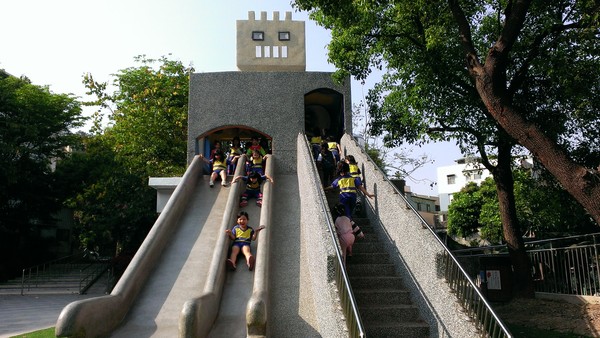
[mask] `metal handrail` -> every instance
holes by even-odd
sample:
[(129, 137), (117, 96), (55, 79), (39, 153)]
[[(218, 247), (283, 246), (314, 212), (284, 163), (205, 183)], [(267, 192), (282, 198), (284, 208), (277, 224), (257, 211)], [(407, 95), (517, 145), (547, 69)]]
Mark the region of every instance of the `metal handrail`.
[(87, 266), (85, 269), (81, 269), (80, 272), (79, 290), (79, 294), (84, 294), (100, 277), (104, 273), (110, 268), (108, 262), (99, 262), (95, 264), (91, 264), (92, 270), (86, 274), (84, 270), (87, 270)]
[(58, 265), (62, 266), (62, 271), (71, 271), (74, 265), (73, 260), (82, 256), (82, 253), (78, 253), (76, 254), (56, 259), (40, 264), (26, 268), (22, 269), (21, 282), (21, 295), (24, 295), (25, 289), (29, 290), (33, 287), (37, 287), (40, 281), (40, 278), (47, 278), (46, 272), (51, 270), (52, 267)]
[[(477, 328), (486, 332), (489, 337), (512, 337), (511, 333), (494, 311), (481, 292), (443, 241), (437, 236), (436, 232), (415, 209), (407, 199), (388, 178), (386, 173), (379, 168), (365, 151), (364, 154), (374, 167), (381, 172), (384, 179), (406, 203), (407, 208), (410, 208), (420, 221), (422, 226), (430, 231), (438, 243), (443, 249), (443, 263), (445, 267), (445, 277), (450, 287), (455, 293), (459, 301), (470, 317), (477, 320)], [(350, 137), (360, 149), (360, 146), (354, 137)], [(373, 208), (372, 202), (367, 199), (367, 203)]]
[[(336, 254), (335, 266), (336, 278), (336, 285), (337, 285), (343, 312), (347, 319), (347, 324), (350, 337), (366, 337), (364, 328), (355, 298), (351, 288), (350, 283), (346, 269), (344, 265), (341, 251), (332, 218), (331, 213), (327, 204), (322, 185), (318, 185), (320, 187), (317, 191), (319, 195), (318, 201), (320, 202), (322, 210), (325, 215), (327, 225)], [(315, 175), (316, 181), (320, 183), (320, 178), (314, 174), (319, 172), (314, 161), (310, 161), (313, 175)], [(308, 152), (312, 159), (312, 154), (308, 140), (304, 134), (304, 143)]]

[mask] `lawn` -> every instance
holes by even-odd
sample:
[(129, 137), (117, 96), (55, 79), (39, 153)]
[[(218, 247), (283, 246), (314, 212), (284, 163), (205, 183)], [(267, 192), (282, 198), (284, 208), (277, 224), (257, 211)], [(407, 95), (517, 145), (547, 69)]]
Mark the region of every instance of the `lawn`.
[(32, 332), (15, 336), (10, 337), (13, 338), (55, 338), (55, 329), (56, 328), (53, 327), (49, 328)]

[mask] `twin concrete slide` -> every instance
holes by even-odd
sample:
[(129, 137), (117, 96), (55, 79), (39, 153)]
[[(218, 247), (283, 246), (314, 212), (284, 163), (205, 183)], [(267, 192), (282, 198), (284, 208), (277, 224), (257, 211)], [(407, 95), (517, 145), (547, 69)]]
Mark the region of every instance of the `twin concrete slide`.
[[(262, 208), (252, 204), (243, 209), (249, 214), (250, 226), (257, 228), (260, 224), (266, 227), (252, 245), (252, 250), (256, 258), (256, 266), (253, 272), (247, 268), (243, 255), (239, 256), (237, 271), (227, 271), (225, 263), (230, 242), (224, 231), (236, 223), (239, 197), (245, 186), (243, 180), (224, 188), (217, 182), (214, 188), (210, 188), (206, 177), (201, 174), (203, 160), (197, 156), (192, 162), (148, 235), (110, 295), (73, 302), (65, 307), (59, 316), (56, 327), (56, 335), (60, 337), (97, 337), (101, 336), (124, 337), (243, 337), (247, 335), (266, 336), (266, 299), (271, 200), (271, 182), (265, 182), (263, 188), (264, 195)], [(266, 171), (272, 175), (273, 162), (273, 158), (267, 160)], [(241, 167), (236, 170), (237, 175), (242, 173)]]

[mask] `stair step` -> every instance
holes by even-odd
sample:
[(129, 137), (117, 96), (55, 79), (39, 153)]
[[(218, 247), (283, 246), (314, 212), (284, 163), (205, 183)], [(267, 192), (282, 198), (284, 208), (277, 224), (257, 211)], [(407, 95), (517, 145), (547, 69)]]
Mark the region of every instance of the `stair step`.
[(362, 305), (359, 303), (358, 305), (361, 316), (361, 318), (367, 327), (373, 323), (400, 322), (411, 322), (420, 320), (420, 315), (417, 307), (413, 305), (402, 304), (384, 305)]
[(373, 224), (372, 226), (369, 218), (355, 217), (351, 219), (358, 225), (358, 226), (362, 228), (363, 226), (368, 227), (373, 227)]
[(348, 274), (351, 276), (395, 276), (396, 272), (395, 269), (394, 264), (357, 264), (353, 263), (347, 265)]
[(403, 283), (401, 277), (393, 276), (363, 276), (359, 277), (350, 277), (350, 282), (353, 290), (367, 289), (371, 289), (375, 286), (380, 289), (404, 289)]
[(365, 289), (363, 290), (355, 290), (354, 295), (358, 303), (366, 306), (369, 305), (386, 305), (399, 304), (410, 305), (411, 303), (410, 295), (409, 291), (400, 289), (375, 289), (373, 290)]
[(421, 321), (407, 322), (397, 322), (393, 321), (389, 323), (374, 323), (365, 327), (366, 336), (370, 338), (389, 337), (396, 337), (403, 338), (408, 337), (412, 338), (421, 337), (429, 337), (429, 327), (426, 323)]
[(347, 257), (347, 265), (356, 264), (380, 264), (391, 263), (390, 254), (377, 252), (373, 253), (356, 253), (353, 249), (353, 256)]
[(379, 243), (380, 241), (376, 233), (372, 233), (366, 232), (363, 231), (364, 237), (362, 238), (355, 238), (355, 240), (354, 244), (363, 243)]
[(353, 245), (353, 252), (360, 253), (365, 253), (386, 252), (384, 247), (382, 243), (379, 241), (373, 242), (369, 242), (358, 240)]

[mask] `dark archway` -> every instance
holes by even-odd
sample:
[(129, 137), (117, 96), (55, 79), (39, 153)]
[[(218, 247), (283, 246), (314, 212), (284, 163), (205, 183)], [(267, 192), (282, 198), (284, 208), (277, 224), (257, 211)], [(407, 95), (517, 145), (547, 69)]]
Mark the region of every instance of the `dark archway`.
[[(195, 148), (195, 155), (202, 154), (207, 158), (209, 158), (215, 142), (220, 141), (224, 150), (227, 151), (232, 144), (234, 137), (239, 137), (243, 148), (246, 149), (247, 143), (250, 143), (253, 137), (258, 137), (261, 144), (268, 153), (272, 153), (273, 146), (272, 137), (269, 135), (248, 126), (237, 125), (235, 126), (225, 126), (213, 129), (196, 137)], [(205, 168), (205, 174), (211, 173), (210, 172), (209, 168)]]
[(304, 99), (305, 107), (305, 132), (309, 137), (319, 133), (320, 136), (330, 137), (339, 142), (344, 132), (344, 98), (342, 94), (334, 90), (327, 88), (319, 88), (306, 94)]
[(259, 137), (262, 146), (270, 152), (272, 151), (272, 138), (271, 136), (253, 128), (245, 126), (224, 126), (209, 131), (197, 137), (196, 138), (195, 154), (203, 154), (206, 156), (210, 155), (210, 151), (213, 146), (215, 141), (221, 141), (223, 146), (227, 147), (232, 141), (235, 136), (239, 137), (243, 146), (255, 136)]

